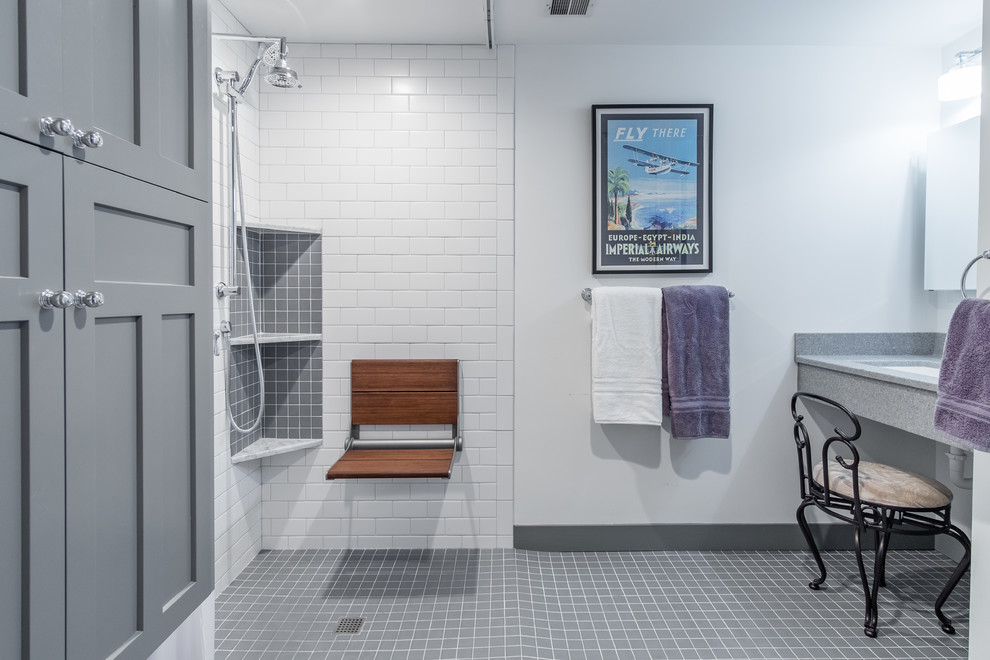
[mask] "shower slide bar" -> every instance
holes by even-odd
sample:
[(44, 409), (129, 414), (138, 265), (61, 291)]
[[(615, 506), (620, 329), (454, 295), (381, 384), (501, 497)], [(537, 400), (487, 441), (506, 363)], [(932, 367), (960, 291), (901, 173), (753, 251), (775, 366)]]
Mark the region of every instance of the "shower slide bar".
[(960, 282), (960, 290), (963, 298), (967, 298), (966, 291), (966, 281), (968, 273), (972, 266), (976, 264), (981, 259), (990, 259), (990, 250), (987, 250), (972, 259), (966, 266), (962, 274)]
[[(584, 288), (581, 293), (581, 296), (583, 300), (590, 303), (592, 299), (592, 292), (591, 288)], [(735, 297), (735, 294), (730, 290), (727, 295), (731, 298)], [(988, 252), (984, 254), (990, 254), (989, 250)]]

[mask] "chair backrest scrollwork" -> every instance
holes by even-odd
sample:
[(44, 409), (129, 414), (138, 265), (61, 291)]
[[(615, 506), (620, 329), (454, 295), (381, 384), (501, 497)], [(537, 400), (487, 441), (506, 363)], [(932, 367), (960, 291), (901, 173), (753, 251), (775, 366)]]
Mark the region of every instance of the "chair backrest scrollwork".
[[(853, 443), (861, 436), (861, 425), (856, 415), (834, 400), (815, 394), (798, 391), (791, 398), (791, 412), (794, 423), (794, 438), (798, 454), (801, 498), (822, 497), (826, 506), (830, 505), (830, 492), (827, 485), (831, 483), (829, 474), (833, 461), (851, 473), (854, 501), (858, 505), (860, 500), (858, 467), (860, 461), (859, 452)], [(833, 435), (825, 437), (825, 432), (820, 432), (823, 439), (821, 453), (822, 470), (821, 485), (815, 482), (813, 474), (814, 466), (812, 459), (812, 440), (813, 434), (805, 423), (805, 416), (799, 412), (799, 404), (810, 413), (809, 403), (820, 405), (823, 412), (833, 416), (838, 415), (842, 420), (832, 428)]]

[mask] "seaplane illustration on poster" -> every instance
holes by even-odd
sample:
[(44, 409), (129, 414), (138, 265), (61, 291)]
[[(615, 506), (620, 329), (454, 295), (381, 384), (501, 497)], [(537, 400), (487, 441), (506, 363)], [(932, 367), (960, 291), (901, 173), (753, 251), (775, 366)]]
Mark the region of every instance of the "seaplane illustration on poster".
[[(660, 175), (670, 173), (686, 176), (692, 172), (686, 170), (687, 167), (697, 167), (698, 163), (678, 159), (642, 149), (627, 144), (622, 147), (635, 153), (636, 157), (627, 160), (635, 165), (644, 168), (647, 175)], [(675, 165), (682, 169), (674, 169)]]
[(593, 269), (594, 273), (627, 272), (711, 272), (711, 106), (605, 106), (595, 105), (593, 109), (595, 136), (594, 144), (595, 250)]

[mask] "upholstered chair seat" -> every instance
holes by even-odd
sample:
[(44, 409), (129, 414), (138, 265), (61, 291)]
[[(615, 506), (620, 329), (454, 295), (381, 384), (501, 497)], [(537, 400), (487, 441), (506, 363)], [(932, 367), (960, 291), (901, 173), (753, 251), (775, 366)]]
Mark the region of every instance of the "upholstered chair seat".
[[(863, 503), (889, 507), (920, 509), (935, 509), (948, 506), (952, 500), (952, 491), (939, 481), (919, 474), (882, 464), (862, 461), (858, 464), (860, 497)], [(854, 498), (852, 472), (833, 461), (829, 468), (829, 489), (833, 492), (849, 499)], [(813, 469), (813, 477), (818, 486), (823, 486), (823, 465), (820, 461)]]

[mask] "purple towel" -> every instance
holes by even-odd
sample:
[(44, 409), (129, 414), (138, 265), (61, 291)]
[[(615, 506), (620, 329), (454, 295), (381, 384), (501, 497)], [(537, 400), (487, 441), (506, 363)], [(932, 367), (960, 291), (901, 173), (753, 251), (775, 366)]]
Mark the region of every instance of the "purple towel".
[(969, 449), (990, 451), (990, 300), (978, 299), (964, 299), (958, 305), (950, 322), (940, 370), (934, 423), (936, 438)]
[(728, 293), (724, 287), (710, 286), (675, 286), (662, 288), (662, 316), (664, 348), (662, 358), (663, 384), (663, 414), (670, 417), (672, 438), (728, 438), (730, 423), (729, 388), (729, 316)]

